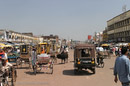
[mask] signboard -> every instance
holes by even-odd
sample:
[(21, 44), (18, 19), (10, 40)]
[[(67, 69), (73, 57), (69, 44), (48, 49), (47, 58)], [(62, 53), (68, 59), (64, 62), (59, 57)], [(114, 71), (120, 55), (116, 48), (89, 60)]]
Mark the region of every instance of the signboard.
[(88, 40), (91, 40), (91, 37), (93, 36), (89, 35), (88, 36)]

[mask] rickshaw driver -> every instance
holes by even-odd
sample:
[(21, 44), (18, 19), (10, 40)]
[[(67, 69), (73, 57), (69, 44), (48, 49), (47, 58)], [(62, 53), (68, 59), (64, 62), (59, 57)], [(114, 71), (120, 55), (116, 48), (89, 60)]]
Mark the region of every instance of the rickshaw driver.
[(0, 57), (1, 65), (1, 69), (0, 70), (3, 72), (5, 72), (7, 81), (8, 81), (8, 78), (9, 74), (8, 76), (10, 69), (11, 69), (13, 65), (8, 62), (7, 54), (0, 48)]
[(101, 54), (103, 54), (104, 49), (101, 47), (99, 47), (97, 51), (97, 60), (98, 66), (100, 64), (99, 61), (99, 60), (104, 58), (103, 57)]
[(0, 48), (0, 57), (2, 64), (2, 69), (3, 71), (9, 69), (7, 68), (14, 66), (8, 62), (8, 58), (6, 53)]
[(41, 50), (41, 54), (47, 53), (46, 52), (46, 51), (44, 47), (42, 47)]

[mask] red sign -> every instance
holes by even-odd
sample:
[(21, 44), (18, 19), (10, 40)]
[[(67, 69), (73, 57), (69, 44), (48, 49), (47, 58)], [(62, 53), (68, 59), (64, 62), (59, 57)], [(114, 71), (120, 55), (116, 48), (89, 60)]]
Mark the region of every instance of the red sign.
[(88, 40), (91, 40), (91, 35), (88, 35)]

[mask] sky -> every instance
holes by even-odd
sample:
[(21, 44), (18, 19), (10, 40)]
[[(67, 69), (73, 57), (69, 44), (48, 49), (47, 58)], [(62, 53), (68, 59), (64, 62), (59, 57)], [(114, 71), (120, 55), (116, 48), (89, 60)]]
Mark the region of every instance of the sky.
[(126, 10), (130, 10), (130, 0), (0, 0), (0, 29), (4, 29), (11, 30), (18, 32), (31, 32), (35, 35), (51, 35), (49, 34), (57, 35), (61, 38), (77, 40), (83, 41), (87, 40), (89, 34), (90, 35), (94, 35), (95, 32), (100, 32), (104, 30), (107, 25), (107, 21), (120, 14), (123, 13), (122, 8), (125, 4), (126, 6)]

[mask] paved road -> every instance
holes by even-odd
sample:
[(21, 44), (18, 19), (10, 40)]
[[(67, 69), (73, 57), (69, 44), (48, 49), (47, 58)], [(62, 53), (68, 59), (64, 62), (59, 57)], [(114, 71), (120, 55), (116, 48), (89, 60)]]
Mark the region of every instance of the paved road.
[(116, 83), (114, 83), (113, 78), (114, 80), (113, 71), (113, 67), (115, 59), (115, 57), (111, 57), (111, 59), (105, 59), (105, 67), (103, 68), (96, 68), (96, 74), (91, 74), (91, 73), (89, 70), (86, 74), (86, 72), (82, 72), (82, 74), (78, 75), (74, 75), (73, 70), (73, 50), (70, 50), (69, 57), (69, 63), (65, 64), (60, 64), (59, 65), (60, 61), (59, 59), (57, 63), (55, 63), (54, 68), (54, 72), (51, 76), (51, 74), (48, 74), (44, 73), (48, 71), (47, 69), (36, 75), (33, 75), (32, 70), (27, 68), (26, 64), (23, 69), (17, 69), (18, 73), (18, 77), (17, 79), (16, 86), (121, 86), (120, 82)]

